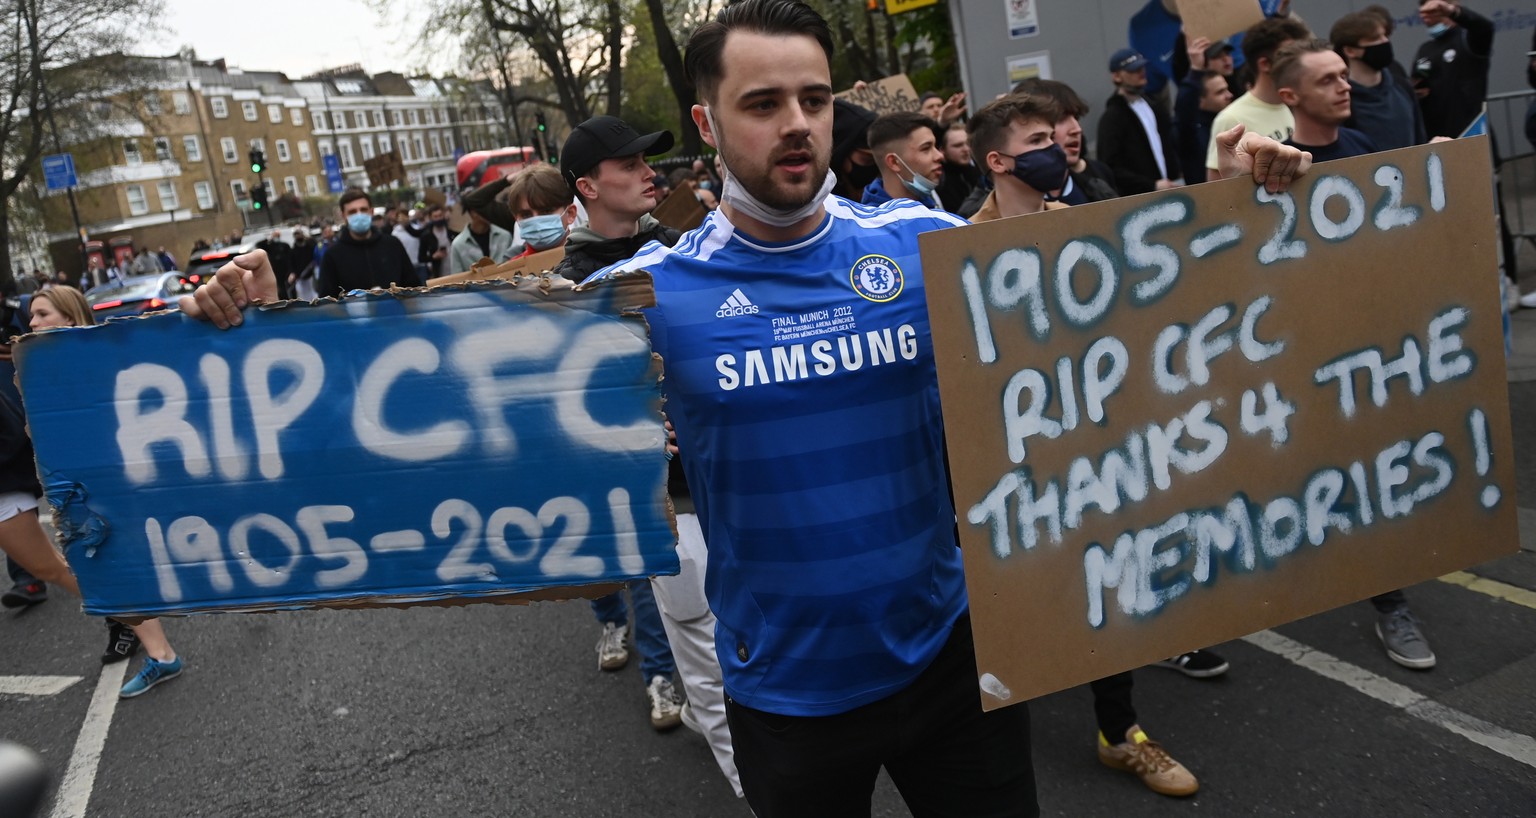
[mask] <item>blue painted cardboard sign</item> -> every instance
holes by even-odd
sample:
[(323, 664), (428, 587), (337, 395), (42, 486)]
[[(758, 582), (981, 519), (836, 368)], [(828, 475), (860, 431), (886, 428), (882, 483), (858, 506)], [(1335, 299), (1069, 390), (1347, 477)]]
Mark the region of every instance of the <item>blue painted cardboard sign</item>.
[(651, 302), (650, 278), (642, 275), (590, 290), (545, 292), (523, 280), (363, 295), (246, 310), (245, 326), (224, 332), (175, 312), (27, 336), (14, 352), (43, 484), (89, 613), (144, 614), (407, 603), (520, 594), (575, 596), (548, 590), (676, 572), (675, 537), (668, 499), (658, 373), (644, 322), (632, 311)]

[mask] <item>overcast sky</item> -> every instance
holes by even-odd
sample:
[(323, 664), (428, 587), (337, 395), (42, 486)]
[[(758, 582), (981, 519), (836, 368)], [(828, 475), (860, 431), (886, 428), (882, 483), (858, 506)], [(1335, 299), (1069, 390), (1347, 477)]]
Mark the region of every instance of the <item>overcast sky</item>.
[(210, 3), (205, 0), (167, 0), (163, 31), (146, 37), (140, 50), (159, 55), (171, 54), (186, 44), (193, 48), (200, 59), (225, 58), (230, 66), (251, 70), (278, 70), (295, 79), (318, 70), (358, 62), (370, 73), (392, 70), (408, 74), (423, 67), (438, 71), (452, 67), (439, 62), (435, 65), (420, 56), (414, 42), (421, 12), (408, 16), (398, 9), (411, 5), (394, 3), (387, 22), (363, 0), (265, 0), (259, 3), (240, 4)]

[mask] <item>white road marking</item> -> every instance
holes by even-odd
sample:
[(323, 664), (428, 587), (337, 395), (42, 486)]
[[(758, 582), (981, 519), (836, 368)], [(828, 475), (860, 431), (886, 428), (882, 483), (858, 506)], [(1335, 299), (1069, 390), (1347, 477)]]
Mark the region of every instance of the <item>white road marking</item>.
[(1536, 738), (1514, 732), (1442, 704), (1407, 687), (1267, 629), (1245, 637), (1243, 641), (1284, 658), (1321, 676), (1340, 682), (1372, 698), (1400, 709), (1409, 715), (1457, 734), (1477, 744), (1530, 767), (1536, 768)]
[(56, 695), (82, 680), (80, 676), (0, 676), (0, 695), (43, 696)]
[(60, 785), (51, 818), (84, 818), (95, 782), (97, 770), (105, 745), (110, 725), (118, 700), (128, 662), (119, 662), (104, 666), (79, 734), (66, 772)]

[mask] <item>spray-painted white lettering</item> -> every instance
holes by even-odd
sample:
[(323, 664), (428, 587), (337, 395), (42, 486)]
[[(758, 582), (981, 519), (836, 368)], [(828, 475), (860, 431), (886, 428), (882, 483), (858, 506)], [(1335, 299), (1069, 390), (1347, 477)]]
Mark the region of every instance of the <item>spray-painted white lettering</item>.
[(1292, 194), (1288, 192), (1273, 194), (1260, 185), (1256, 190), (1256, 200), (1261, 203), (1272, 203), (1278, 206), (1281, 211), (1281, 221), (1269, 240), (1259, 249), (1257, 257), (1261, 264), (1269, 265), (1282, 260), (1305, 258), (1307, 247), (1303, 240), (1293, 238), (1298, 219), (1297, 207)]
[(1415, 224), (1422, 213), (1417, 206), (1403, 206), (1403, 197), (1404, 175), (1398, 167), (1391, 165), (1384, 165), (1376, 170), (1373, 177), (1374, 182), (1385, 190), (1377, 204), (1373, 217), (1373, 223), (1377, 229), (1385, 231)]
[(1258, 409), (1259, 394), (1253, 389), (1245, 390), (1241, 396), (1240, 417), (1240, 428), (1247, 434), (1256, 436), (1266, 431), (1270, 434), (1272, 447), (1279, 448), (1289, 440), (1289, 418), (1297, 412), (1294, 404), (1281, 398), (1274, 382), (1267, 382), (1262, 386), (1263, 410)]
[(1132, 285), (1130, 296), (1132, 304), (1143, 305), (1153, 303), (1167, 293), (1178, 281), (1181, 265), (1180, 255), (1168, 244), (1147, 241), (1147, 234), (1161, 227), (1186, 223), (1192, 215), (1189, 199), (1179, 195), (1132, 213), (1122, 224), (1122, 239), (1127, 266), (1133, 271), (1156, 270), (1156, 275)]
[[(1366, 208), (1364, 198), (1358, 187), (1346, 177), (1331, 175), (1319, 179), (1312, 188), (1309, 209), (1313, 230), (1323, 239), (1329, 241), (1342, 241), (1350, 238), (1364, 225)], [(1336, 198), (1342, 200), (1345, 206), (1345, 212), (1342, 220), (1336, 220), (1328, 214), (1329, 201)]]

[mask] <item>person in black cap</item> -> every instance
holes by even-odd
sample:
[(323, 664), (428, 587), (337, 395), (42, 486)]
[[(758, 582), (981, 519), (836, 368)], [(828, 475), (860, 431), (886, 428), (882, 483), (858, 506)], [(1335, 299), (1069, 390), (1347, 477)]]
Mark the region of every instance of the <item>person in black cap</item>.
[(652, 240), (671, 247), (680, 237), (680, 232), (662, 225), (648, 214), (660, 203), (654, 181), (656, 174), (644, 159), (671, 150), (675, 141), (671, 132), (664, 131), (641, 135), (620, 118), (599, 115), (578, 125), (567, 138), (561, 154), (561, 175), (588, 212), (588, 225), (572, 230), (566, 242), (566, 256), (554, 271), (578, 283), (605, 266), (631, 257)]
[(1194, 38), (1187, 49), (1191, 68), (1180, 82), (1175, 105), (1175, 116), (1180, 164), (1186, 171), (1186, 181), (1193, 183), (1206, 180), (1204, 173), (1193, 173), (1194, 169), (1203, 167), (1216, 115), (1233, 100), (1228, 79), (1232, 67), (1231, 46), (1223, 41), (1212, 45), (1205, 37)]
[(1107, 102), (1099, 123), (1097, 151), (1100, 159), (1113, 170), (1121, 194), (1130, 195), (1171, 188), (1182, 182), (1182, 172), (1176, 148), (1176, 137), (1168, 117), (1161, 107), (1152, 105), (1144, 98), (1147, 82), (1147, 59), (1137, 51), (1127, 48), (1116, 52), (1110, 59), (1109, 67), (1116, 91)]

